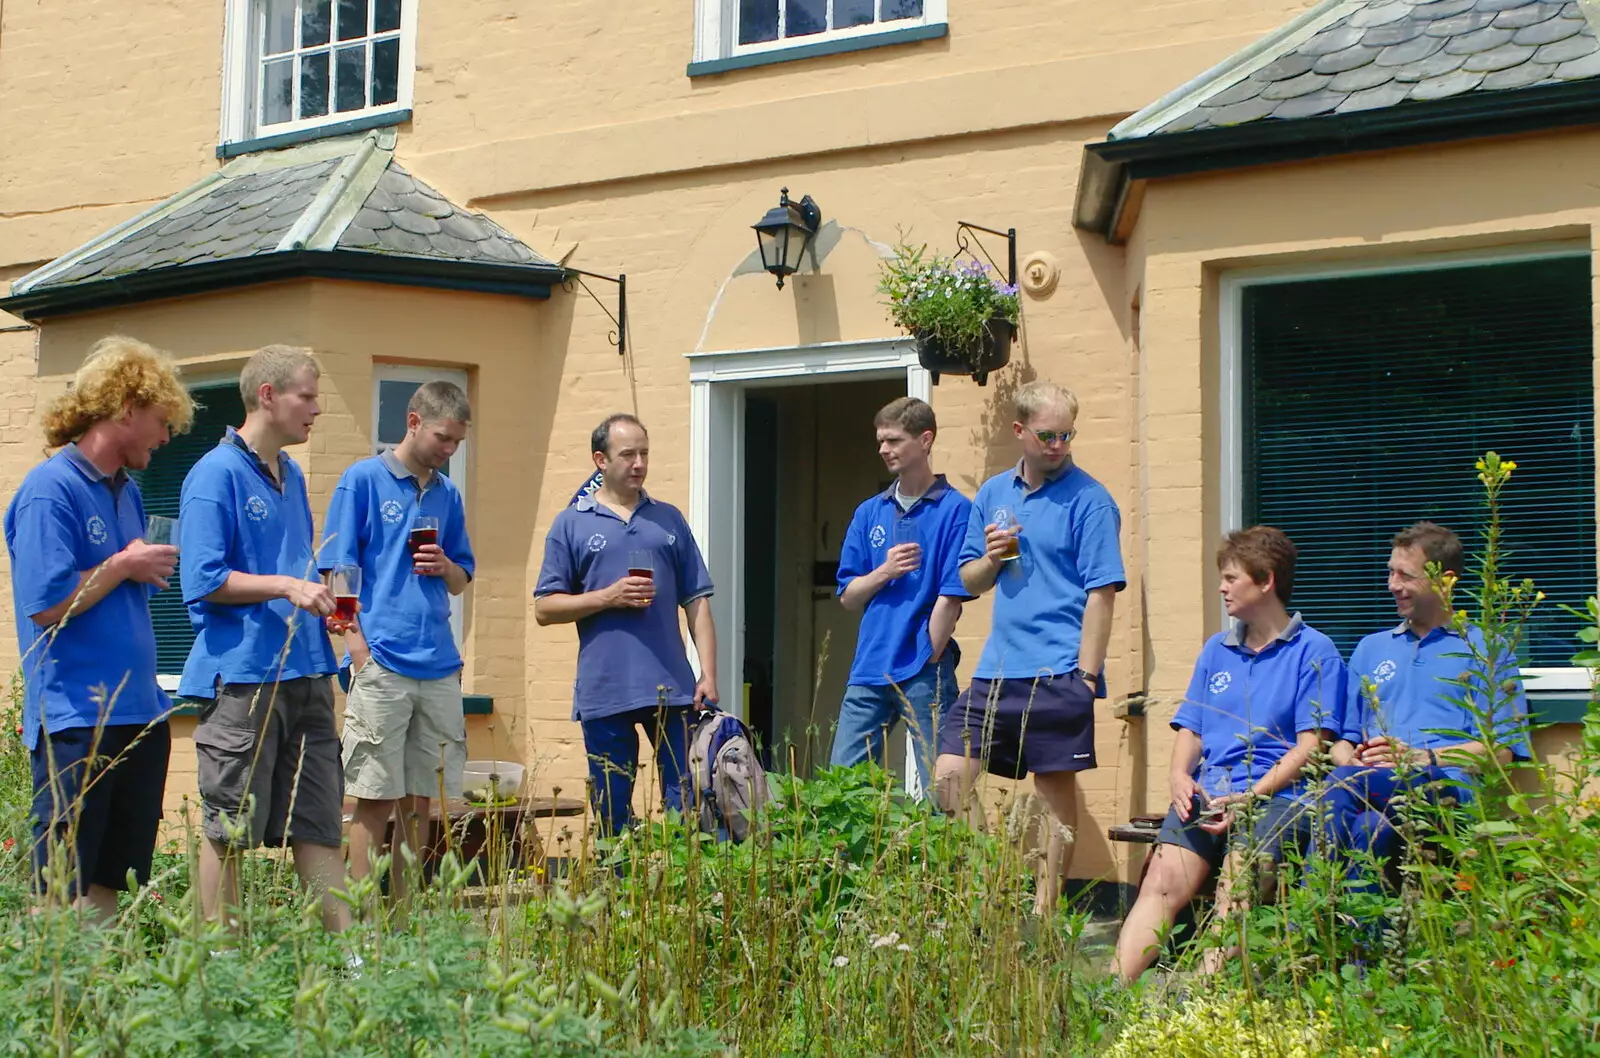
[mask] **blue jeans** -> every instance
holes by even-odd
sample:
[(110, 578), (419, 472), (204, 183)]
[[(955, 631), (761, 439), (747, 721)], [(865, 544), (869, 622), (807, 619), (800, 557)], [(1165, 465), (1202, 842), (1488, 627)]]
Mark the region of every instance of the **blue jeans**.
[(639, 740), (636, 729), (641, 727), (654, 749), (662, 787), (664, 808), (682, 812), (688, 800), (686, 793), (691, 776), (688, 762), (691, 726), (689, 706), (665, 707), (651, 706), (581, 723), (589, 766), (592, 806), (603, 835), (613, 837), (632, 823), (631, 803), (637, 769)]
[(939, 662), (930, 661), (914, 676), (900, 685), (878, 686), (850, 685), (842, 701), (830, 758), (830, 766), (853, 766), (869, 759), (882, 763), (886, 731), (902, 718), (906, 721), (924, 796), (932, 797), (932, 762), (938, 744), (935, 711), (942, 718), (958, 695), (954, 661), (949, 648)]
[(1403, 778), (1398, 768), (1349, 765), (1333, 769), (1325, 799), (1325, 818), (1333, 851), (1346, 861), (1347, 893), (1376, 893), (1379, 889), (1378, 881), (1365, 870), (1368, 855), (1380, 863), (1387, 863), (1399, 849), (1400, 835), (1394, 824), (1398, 809), (1391, 802), (1401, 794), (1422, 796), (1431, 801), (1447, 795), (1464, 804), (1471, 800), (1471, 791), (1461, 786), (1458, 778), (1440, 767), (1408, 768)]

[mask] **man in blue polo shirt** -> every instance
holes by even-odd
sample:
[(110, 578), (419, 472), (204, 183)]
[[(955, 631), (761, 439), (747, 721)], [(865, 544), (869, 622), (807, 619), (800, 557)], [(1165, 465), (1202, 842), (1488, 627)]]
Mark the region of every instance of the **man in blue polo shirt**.
[(838, 597), (847, 609), (862, 611), (855, 655), (830, 754), (832, 766), (852, 766), (870, 758), (881, 762), (885, 735), (904, 714), (922, 790), (930, 796), (937, 710), (942, 716), (958, 693), (955, 673), (960, 651), (952, 637), (968, 594), (961, 581), (959, 559), (972, 504), (931, 468), (930, 458), (937, 428), (933, 408), (921, 399), (902, 397), (881, 408), (874, 420), (880, 456), (896, 478), (893, 486), (859, 505), (845, 536), (838, 571)]
[(1456, 615), (1427, 572), (1434, 563), (1443, 574), (1460, 574), (1465, 565), (1462, 543), (1452, 530), (1423, 520), (1395, 535), (1388, 565), (1388, 586), (1402, 620), (1395, 628), (1367, 635), (1356, 647), (1349, 662), (1349, 706), (1340, 737), (1331, 751), (1336, 764), (1327, 793), (1327, 820), (1333, 844), (1349, 858), (1349, 891), (1372, 892), (1378, 887), (1368, 864), (1390, 858), (1399, 847), (1397, 795), (1420, 792), (1431, 800), (1446, 797), (1464, 804), (1472, 799), (1484, 764), (1496, 767), (1528, 756), (1525, 728), (1526, 707), (1516, 658), (1503, 643), (1491, 651), (1481, 632)]
[[(407, 433), (397, 446), (351, 466), (339, 480), (328, 511), (318, 564), (326, 572), (343, 563), (361, 568), (359, 629), (330, 623), (330, 630), (345, 631), (353, 667), (344, 720), (343, 749), (346, 790), (357, 801), (350, 833), (350, 874), (359, 880), (371, 872), (371, 849), (382, 844), (388, 821), (399, 803), (402, 843), (421, 852), (420, 821), (429, 818), (430, 797), (442, 795), (460, 797), (466, 746), (461, 677), (463, 664), (452, 630), (450, 597), (466, 591), (475, 568), (460, 490), (443, 472), (466, 435), (472, 414), (465, 392), (446, 380), (420, 385), (407, 405)], [(437, 542), (410, 547), (419, 518), (431, 518)], [(398, 898), (405, 890), (404, 871), (394, 870), (390, 889)]]
[[(667, 809), (685, 809), (691, 707), (716, 702), (716, 641), (709, 600), (713, 590), (709, 575), (686, 521), (674, 506), (651, 498), (643, 490), (648, 468), (649, 436), (636, 416), (616, 413), (606, 418), (591, 434), (593, 461), (604, 475), (601, 488), (558, 513), (547, 535), (545, 557), (536, 588), (535, 616), (539, 626), (576, 622), (580, 639), (573, 718), (581, 722), (590, 770), (595, 815), (603, 833), (614, 836), (631, 823), (631, 804), (638, 757), (638, 727), (654, 747)], [(694, 680), (679, 629), (679, 608), (685, 612), (702, 675)]]
[[(1232, 626), (1208, 640), (1196, 662), (1188, 690), (1170, 725), (1176, 732), (1169, 769), (1171, 803), (1138, 894), (1119, 935), (1114, 971), (1125, 983), (1137, 979), (1157, 957), (1162, 937), (1212, 874), (1220, 869), (1214, 922), (1220, 924), (1252, 901), (1259, 883), (1271, 879), (1272, 871), (1256, 871), (1261, 857), (1278, 862), (1286, 846), (1302, 846), (1311, 830), (1303, 795), (1303, 770), (1314, 752), (1343, 726), (1346, 682), (1344, 666), (1333, 641), (1288, 612), (1298, 551), (1284, 532), (1259, 526), (1227, 534), (1218, 553), (1219, 587)], [(1206, 954), (1208, 971), (1220, 967), (1222, 948)]]
[(1120, 513), (1109, 492), (1071, 460), (1078, 400), (1069, 389), (1037, 380), (1019, 389), (1013, 430), (1022, 452), (1018, 465), (986, 481), (977, 492), (961, 556), (963, 582), (972, 596), (995, 590), (991, 630), (972, 681), (940, 728), (936, 781), (940, 803), (948, 811), (970, 811), (973, 788), (982, 769), (1016, 779), (1033, 773), (1035, 788), (1060, 824), (1049, 835), (1045, 870), (1036, 895), (1036, 913), (1053, 911), (1070, 860), (1076, 816), (1076, 772), (1095, 767), (1094, 705), (1105, 694), (1103, 672), (1116, 594), (1126, 585), (1119, 545)]
[(290, 844), (301, 880), (321, 896), (324, 926), (341, 931), (349, 922), (348, 907), (329, 891), (344, 878), (342, 851), (342, 773), (330, 678), (338, 669), (322, 620), (334, 612), (334, 598), (316, 575), (312, 519), (303, 472), (282, 448), (306, 441), (318, 413), (319, 368), (308, 350), (274, 345), (254, 353), (241, 372), (240, 387), (247, 418), (192, 467), (183, 484), (180, 510), (181, 584), (196, 636), (180, 682), (180, 694), (204, 702), (194, 735), (203, 818), (199, 887), (205, 914), (216, 919), (238, 904), (238, 861), (241, 851), (262, 844)]
[[(143, 343), (115, 335), (97, 343), (75, 375), (72, 386), (44, 413), (45, 444), (60, 451), (27, 474), (5, 513), (5, 529), (24, 682), (23, 737), (30, 754), (33, 785), (33, 858), (41, 897), (54, 876), (66, 878), (64, 897), (102, 921), (112, 918), (130, 869), (140, 884), (147, 882), (162, 811), (170, 738), (166, 717), (171, 703), (156, 683), (156, 646), (148, 604), (151, 591), (165, 588), (176, 567), (177, 548), (147, 544), (143, 498), (127, 471), (148, 467), (152, 453), (192, 421), (193, 404), (169, 358)], [(58, 850), (68, 858), (49, 870)]]

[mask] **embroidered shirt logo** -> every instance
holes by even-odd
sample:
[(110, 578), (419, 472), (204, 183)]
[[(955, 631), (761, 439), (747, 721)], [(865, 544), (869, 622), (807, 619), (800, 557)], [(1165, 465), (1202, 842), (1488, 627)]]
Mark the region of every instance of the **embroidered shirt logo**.
[(251, 495), (245, 503), (245, 514), (251, 521), (262, 522), (266, 520), (270, 511), (265, 500), (259, 496)]
[(403, 507), (399, 501), (391, 499), (383, 502), (380, 508), (380, 514), (383, 521), (387, 524), (397, 524), (401, 521), (403, 514)]
[(86, 521), (86, 530), (91, 543), (97, 545), (105, 543), (108, 538), (107, 525), (99, 515), (93, 515)]
[(667, 541), (669, 546), (674, 546), (676, 542), (676, 535), (672, 533), (668, 533), (667, 537)]
[(887, 532), (884, 526), (880, 524), (873, 527), (870, 533), (870, 542), (874, 548), (883, 546), (887, 538)]
[(606, 548), (608, 541), (604, 534), (596, 533), (589, 538), (587, 542), (588, 550), (592, 553), (598, 553)]
[(1380, 684), (1387, 682), (1395, 676), (1397, 669), (1396, 663), (1391, 659), (1386, 659), (1378, 664), (1373, 673), (1373, 679), (1375, 683)]
[(1233, 675), (1227, 671), (1219, 671), (1212, 675), (1208, 683), (1208, 688), (1212, 694), (1219, 695), (1226, 692), (1231, 685)]

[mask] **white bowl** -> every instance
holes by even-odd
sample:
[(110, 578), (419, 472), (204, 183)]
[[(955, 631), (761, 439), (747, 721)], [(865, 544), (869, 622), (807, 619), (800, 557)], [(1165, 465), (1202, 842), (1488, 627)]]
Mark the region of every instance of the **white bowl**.
[(465, 800), (482, 803), (488, 802), (491, 797), (491, 775), (495, 777), (495, 789), (500, 800), (518, 797), (525, 774), (525, 766), (514, 761), (467, 760), (463, 774), (462, 795)]

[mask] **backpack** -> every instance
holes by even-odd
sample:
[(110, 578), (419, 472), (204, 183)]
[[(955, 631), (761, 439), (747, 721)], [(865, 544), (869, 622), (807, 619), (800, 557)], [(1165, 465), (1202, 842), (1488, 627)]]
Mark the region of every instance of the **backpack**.
[(700, 830), (740, 843), (747, 838), (752, 824), (751, 816), (771, 799), (765, 773), (759, 761), (750, 731), (735, 715), (709, 708), (700, 714), (693, 733), (689, 757), (694, 799), (698, 807)]

